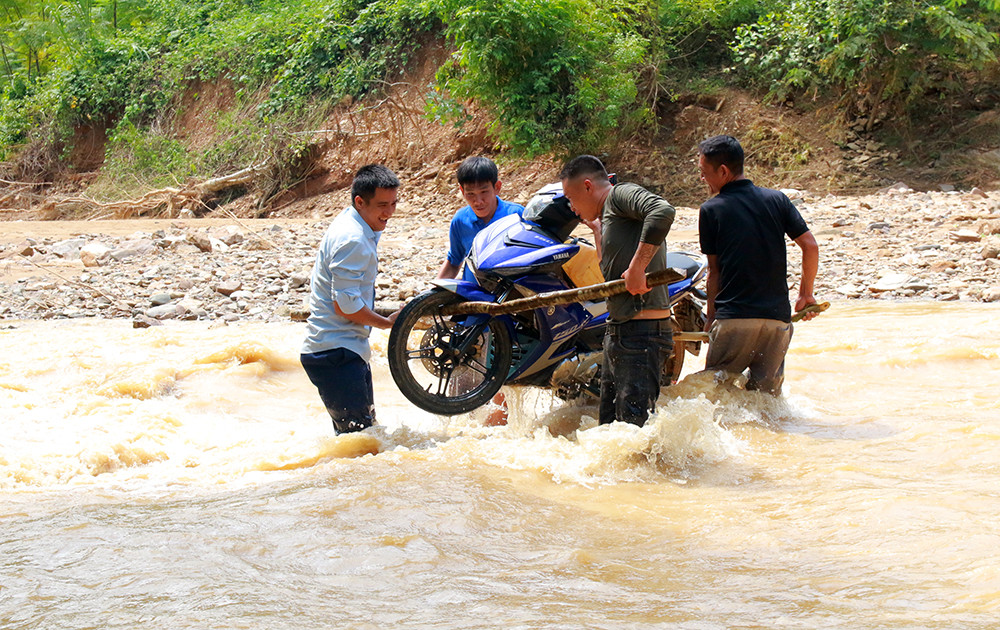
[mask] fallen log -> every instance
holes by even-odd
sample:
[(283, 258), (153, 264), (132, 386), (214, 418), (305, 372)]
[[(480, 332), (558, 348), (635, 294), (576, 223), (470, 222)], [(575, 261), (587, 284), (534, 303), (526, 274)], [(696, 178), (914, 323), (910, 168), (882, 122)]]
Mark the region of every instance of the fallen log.
[(183, 187), (168, 187), (150, 191), (138, 198), (108, 202), (101, 202), (86, 196), (65, 197), (54, 200), (53, 204), (54, 210), (93, 210), (99, 213), (110, 213), (115, 218), (129, 218), (136, 215), (151, 214), (163, 208), (168, 216), (173, 216), (178, 209), (185, 208), (192, 211), (205, 204), (211, 196), (234, 187), (251, 185), (268, 167), (268, 163), (260, 163), (233, 173)]

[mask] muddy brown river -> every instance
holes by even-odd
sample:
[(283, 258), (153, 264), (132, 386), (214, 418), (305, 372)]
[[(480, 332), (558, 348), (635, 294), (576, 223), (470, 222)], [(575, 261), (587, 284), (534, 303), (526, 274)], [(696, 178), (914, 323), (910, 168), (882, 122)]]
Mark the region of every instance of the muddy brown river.
[(384, 333), (373, 334), (376, 398), (381, 426), (370, 434), (336, 437), (317, 395), (297, 363), (302, 324), (247, 324), (215, 328), (195, 322), (134, 331), (127, 321), (7, 322), (0, 337), (0, 629), (41, 628), (520, 628), (995, 628), (1000, 621), (1000, 312), (995, 304), (839, 303), (817, 320), (797, 326), (789, 355), (784, 399), (717, 388), (695, 375), (661, 397), (658, 413), (645, 427), (593, 425), (594, 407), (563, 405), (540, 390), (511, 390), (512, 418), (507, 427), (484, 427), (478, 414), (447, 419), (423, 413), (401, 397), (388, 374)]

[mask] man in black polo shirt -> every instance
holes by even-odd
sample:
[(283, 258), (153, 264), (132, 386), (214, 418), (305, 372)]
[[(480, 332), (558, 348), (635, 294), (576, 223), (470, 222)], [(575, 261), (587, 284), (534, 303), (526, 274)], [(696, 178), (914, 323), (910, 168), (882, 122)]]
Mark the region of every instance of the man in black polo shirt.
[[(747, 389), (779, 394), (783, 381), (784, 359), (792, 334), (791, 313), (787, 282), (786, 234), (802, 249), (802, 271), (795, 311), (815, 303), (813, 288), (818, 266), (818, 245), (799, 212), (785, 195), (775, 190), (758, 187), (743, 176), (744, 151), (735, 137), (722, 135), (707, 139), (699, 145), (699, 165), (701, 176), (714, 196), (701, 206), (699, 221), (700, 245), (709, 263), (707, 318), (706, 329), (710, 336), (706, 370), (740, 373), (749, 368)], [(811, 312), (804, 319), (815, 317)]]
[(612, 185), (602, 161), (592, 155), (581, 155), (567, 163), (560, 174), (563, 190), (573, 209), (595, 232), (599, 247), (602, 274), (606, 280), (624, 279), (628, 293), (608, 297), (607, 304), (610, 322), (604, 339), (599, 418), (601, 425), (619, 421), (640, 425), (645, 423), (659, 396), (663, 363), (670, 355), (672, 344), (669, 295), (666, 285), (648, 287), (645, 273), (666, 269), (665, 239), (675, 217), (675, 209), (667, 201), (635, 184), (627, 183)]

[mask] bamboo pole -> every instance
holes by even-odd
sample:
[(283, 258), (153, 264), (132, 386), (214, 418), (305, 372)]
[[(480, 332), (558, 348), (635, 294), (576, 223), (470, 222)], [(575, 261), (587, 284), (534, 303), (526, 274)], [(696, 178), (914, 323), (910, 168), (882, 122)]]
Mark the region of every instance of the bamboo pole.
[(823, 302), (806, 306), (801, 310), (795, 313), (791, 318), (791, 322), (799, 322), (807, 313), (821, 313), (827, 310), (830, 306), (830, 302)]
[[(585, 287), (544, 293), (503, 303), (481, 302), (463, 302), (442, 307), (441, 314), (445, 316), (475, 314), (484, 314), (495, 316), (533, 309), (560, 305), (587, 300), (602, 299), (626, 292), (624, 278)], [(682, 274), (671, 268), (646, 274), (647, 285), (651, 287), (678, 281), (684, 278)]]
[[(709, 336), (708, 332), (692, 331), (674, 331), (672, 340), (686, 342), (709, 342)], [(805, 314), (812, 312), (821, 313), (827, 310), (830, 306), (830, 302), (823, 302), (808, 306), (797, 312), (792, 316), (791, 321), (796, 322), (800, 321)]]

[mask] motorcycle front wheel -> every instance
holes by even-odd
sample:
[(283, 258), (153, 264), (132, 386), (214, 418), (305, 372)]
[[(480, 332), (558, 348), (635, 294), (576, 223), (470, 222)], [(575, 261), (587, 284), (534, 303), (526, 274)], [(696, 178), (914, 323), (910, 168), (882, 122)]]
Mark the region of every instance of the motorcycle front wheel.
[(440, 289), (435, 289), (416, 296), (403, 308), (390, 332), (387, 351), (390, 371), (395, 382), (405, 397), (420, 408), (437, 415), (454, 415), (471, 411), (489, 402), (505, 382), (512, 360), (511, 337), (506, 325), (494, 318), (478, 325), (470, 323), (470, 316), (445, 317), (440, 314), (441, 307), (463, 301), (459, 295)]

